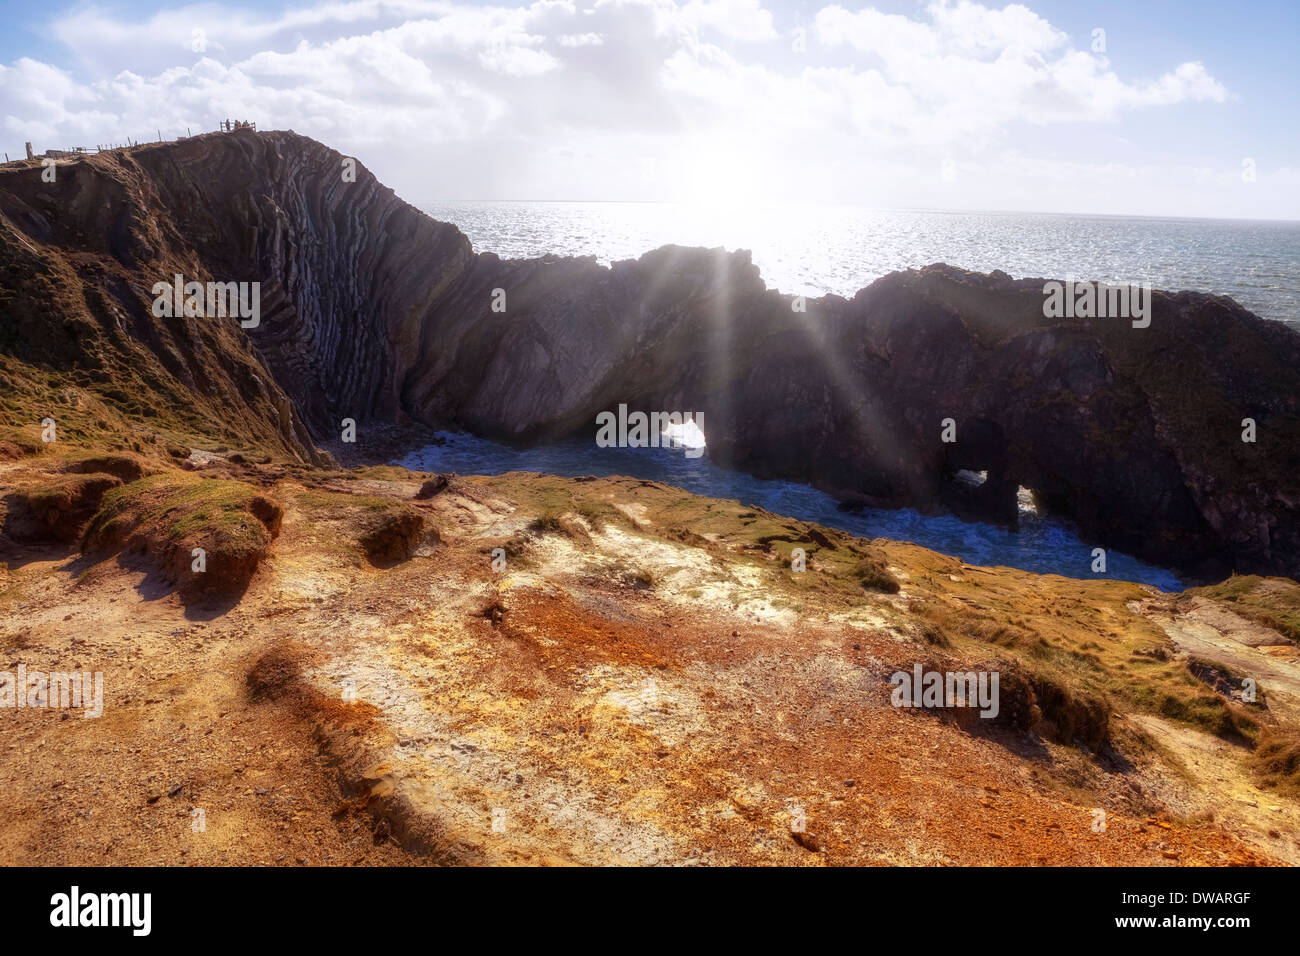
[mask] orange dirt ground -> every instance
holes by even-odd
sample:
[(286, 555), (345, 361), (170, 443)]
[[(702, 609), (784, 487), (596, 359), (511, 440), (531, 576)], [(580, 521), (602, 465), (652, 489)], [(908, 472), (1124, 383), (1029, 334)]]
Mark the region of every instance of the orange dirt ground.
[[(0, 577), (0, 669), (103, 670), (106, 702), (101, 719), (73, 711), (0, 709), (0, 859), (12, 864), (320, 865), (325, 864), (1236, 865), (1294, 863), (1300, 858), (1296, 800), (1257, 786), (1247, 768), (1248, 748), (1156, 714), (1117, 707), (1111, 721), (1115, 752), (1101, 757), (1033, 735), (974, 727), (890, 705), (889, 674), (931, 653), (914, 628), (917, 602), (1001, 613), (1016, 599), (1015, 620), (1075, 614), (1102, 639), (1132, 627), (1176, 647), (1186, 617), (1168, 595), (1114, 582), (1078, 582), (1002, 569), (978, 569), (913, 546), (874, 541), (902, 586), (897, 594), (797, 584), (773, 554), (740, 546), (729, 532), (684, 533), (668, 517), (686, 493), (634, 478), (576, 482), (525, 475), (460, 480), (429, 501), (412, 500), (423, 476), (385, 471), (312, 481), (271, 471), (253, 477), (286, 508), (280, 534), (246, 592), (221, 606), (187, 605), (145, 555), (93, 559), (64, 548), (31, 548)], [(338, 507), (351, 494), (411, 501), (435, 530), (408, 560), (380, 568), (362, 556)], [(1276, 672), (1273, 717), (1294, 719), (1296, 646), (1281, 639), (1252, 648), (1238, 642), (1223, 652), (1267, 658)], [(616, 516), (604, 524), (561, 506), (557, 532), (528, 531), (559, 489)], [(503, 572), (491, 567), (491, 548), (512, 544)], [(1094, 832), (1094, 807), (1106, 810), (1105, 832)], [(740, 506), (716, 501), (711, 515)]]

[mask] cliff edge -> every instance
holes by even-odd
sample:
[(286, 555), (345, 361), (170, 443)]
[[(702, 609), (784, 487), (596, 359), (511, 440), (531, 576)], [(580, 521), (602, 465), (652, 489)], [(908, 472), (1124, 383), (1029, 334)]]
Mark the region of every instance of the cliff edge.
[[(848, 500), (1015, 523), (1019, 489), (1032, 490), (1042, 509), (1074, 519), (1085, 539), (1209, 580), (1232, 571), (1300, 576), (1300, 335), (1212, 294), (1154, 292), (1146, 328), (1120, 318), (1046, 318), (1042, 280), (975, 274), (941, 265), (885, 276), (854, 296), (801, 300), (767, 290), (746, 252), (665, 247), (606, 268), (587, 258), (508, 260), (473, 252), (465, 235), (400, 200), (359, 163), (352, 178), (340, 153), (292, 132), (239, 131), (109, 153), (58, 165), (54, 184), (33, 168), (0, 171), (0, 351), (12, 390), (28, 397), (6, 405), (11, 426), (29, 419), (39, 399), (77, 388), (106, 403), (112, 413), (170, 434), (205, 434), (216, 422), (227, 440), (303, 461), (323, 461), (313, 443), (337, 438), (342, 422), (451, 427), (522, 445), (593, 431), (596, 413), (618, 406), (701, 412), (712, 458), (757, 475), (808, 482)], [(178, 274), (187, 280), (260, 283), (260, 315), (254, 328), (230, 319), (153, 316), (153, 286)], [(976, 491), (954, 479), (961, 468), (988, 474)], [(944, 420), (953, 419), (956, 441), (943, 441)], [(1254, 442), (1242, 441), (1245, 419), (1254, 422)]]

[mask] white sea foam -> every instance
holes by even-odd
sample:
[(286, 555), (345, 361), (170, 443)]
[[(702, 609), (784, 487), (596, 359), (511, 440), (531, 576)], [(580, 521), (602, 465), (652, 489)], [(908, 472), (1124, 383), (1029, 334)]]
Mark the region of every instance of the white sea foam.
[(692, 459), (666, 448), (598, 448), (592, 441), (567, 441), (523, 451), (467, 435), (442, 433), (446, 443), (413, 452), (396, 464), (418, 470), (467, 474), (499, 474), (520, 469), (564, 476), (624, 474), (664, 482), (701, 495), (734, 499), (784, 515), (836, 527), (865, 538), (883, 537), (911, 542), (982, 565), (999, 565), (1078, 578), (1102, 577), (1142, 582), (1172, 592), (1184, 587), (1173, 574), (1112, 550), (1107, 553), (1107, 574), (1092, 574), (1092, 546), (1084, 544), (1066, 522), (1043, 518), (1022, 507), (1020, 532), (946, 516), (926, 516), (909, 509), (841, 512), (832, 497), (808, 486), (790, 482), (761, 480), (716, 466), (705, 456)]

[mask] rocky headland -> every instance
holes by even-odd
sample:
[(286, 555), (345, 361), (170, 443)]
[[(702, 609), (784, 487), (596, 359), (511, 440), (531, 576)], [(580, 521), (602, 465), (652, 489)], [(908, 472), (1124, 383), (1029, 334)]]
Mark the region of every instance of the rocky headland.
[[(360, 165), (350, 182), (339, 153), (294, 133), (237, 131), (61, 162), (51, 183), (36, 162), (0, 167), (0, 669), (104, 671), (104, 716), (3, 707), (1, 843), (11, 861), (72, 863), (89, 846), (108, 863), (534, 862), (753, 863), (1260, 863), (1300, 861), (1300, 520), (1300, 335), (1217, 296), (1156, 291), (1145, 328), (1119, 318), (1045, 318), (1042, 281), (935, 266), (884, 277), (852, 297), (799, 300), (766, 289), (746, 253), (667, 247), (607, 268), (587, 259), (501, 260), (400, 200)], [(440, 427), (522, 445), (593, 433), (596, 413), (618, 406), (702, 412), (711, 457), (752, 474), (810, 482), (851, 502), (955, 512), (1014, 524), (1021, 487), (1093, 542), (1176, 568), (1205, 584), (1176, 596), (1135, 584), (978, 567), (901, 542), (875, 541), (635, 478), (455, 477), (339, 463), (342, 450), (381, 461)], [(890, 674), (916, 666), (1002, 674), (998, 717), (890, 707)], [(154, 286), (178, 275), (199, 282), (259, 282), (259, 320), (156, 314)], [(345, 418), (356, 423), (356, 446), (337, 444)], [(986, 472), (978, 489), (954, 479), (957, 470)]]

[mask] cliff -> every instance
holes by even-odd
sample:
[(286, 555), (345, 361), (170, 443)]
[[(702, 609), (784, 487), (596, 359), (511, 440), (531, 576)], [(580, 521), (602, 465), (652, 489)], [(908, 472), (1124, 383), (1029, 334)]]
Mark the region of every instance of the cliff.
[[(1076, 520), (1085, 539), (1208, 579), (1233, 571), (1300, 575), (1300, 335), (1217, 296), (1155, 292), (1149, 328), (1120, 319), (1045, 318), (1042, 280), (976, 275), (942, 265), (886, 276), (848, 300), (830, 295), (793, 309), (791, 297), (766, 290), (747, 253), (666, 247), (607, 269), (588, 259), (505, 260), (473, 252), (463, 234), (402, 202), (359, 164), (348, 182), (340, 154), (294, 133), (241, 131), (97, 156), (59, 166), (57, 183), (42, 183), (39, 168), (0, 172), (0, 351), (30, 367), (75, 373), (74, 384), (130, 418), (191, 435), (218, 421), (228, 437), (282, 456), (320, 461), (312, 442), (337, 438), (342, 418), (375, 424), (451, 426), (522, 445), (594, 430), (595, 414), (625, 401), (632, 409), (701, 412), (712, 458), (754, 474), (809, 482), (849, 500), (1015, 522), (1017, 488), (1030, 488), (1044, 508)], [(232, 319), (154, 318), (150, 288), (177, 273), (188, 279), (261, 282), (261, 323), (245, 331)], [(952, 479), (958, 468), (989, 473), (976, 492)], [(957, 441), (941, 441), (941, 421), (954, 419)], [(1256, 442), (1241, 441), (1244, 418), (1256, 421)], [(15, 423), (29, 406), (8, 406)]]
[[(0, 854), (17, 863), (253, 865), (375, 863), (1218, 865), (1299, 863), (1300, 583), (1247, 575), (1172, 595), (1143, 585), (980, 567), (903, 542), (872, 540), (636, 477), (438, 476), (390, 466), (338, 469), (316, 448), (356, 418), (358, 445), (373, 455), (434, 425), (460, 426), (520, 444), (592, 431), (596, 412), (617, 405), (702, 412), (712, 455), (756, 472), (814, 481), (850, 499), (951, 509), (1011, 521), (1020, 484), (1106, 542), (1196, 568), (1294, 566), (1295, 335), (1211, 296), (1156, 294), (1151, 324), (1043, 318), (1041, 284), (938, 267), (886, 277), (853, 298), (794, 302), (765, 289), (746, 254), (667, 247), (606, 269), (586, 259), (503, 262), (398, 200), (363, 170), (345, 182), (340, 155), (292, 134), (241, 132), (69, 161), (47, 185), (34, 167), (0, 170), (0, 734)], [(155, 284), (186, 280), (259, 283), (257, 321), (155, 313)], [(996, 688), (976, 709), (957, 699), (899, 706), (896, 681), (921, 672)], [(104, 678), (94, 704), (54, 701), (54, 674)], [(18, 669), (50, 675), (49, 697), (11, 706)], [(976, 490), (950, 479), (959, 468), (989, 471)], [(1259, 442), (1241, 445), (1240, 418), (1256, 417)], [(957, 441), (941, 442), (941, 419), (954, 419)]]

